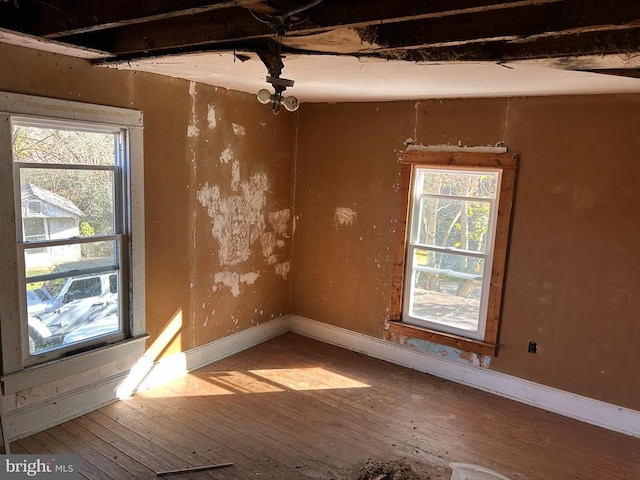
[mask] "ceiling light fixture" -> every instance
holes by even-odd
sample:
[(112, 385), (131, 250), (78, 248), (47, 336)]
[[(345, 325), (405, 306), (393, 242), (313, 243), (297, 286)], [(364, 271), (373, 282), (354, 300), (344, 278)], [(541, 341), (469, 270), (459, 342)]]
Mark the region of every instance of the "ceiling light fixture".
[(281, 74), (284, 67), (283, 63), (281, 38), (285, 35), (291, 26), (306, 22), (310, 18), (311, 12), (304, 18), (293, 22), (291, 18), (309, 10), (323, 2), (325, 0), (315, 0), (310, 3), (281, 15), (272, 15), (261, 18), (249, 9), (253, 17), (259, 21), (268, 25), (277, 33), (276, 45), (270, 44), (268, 49), (256, 52), (267, 68), (269, 75), (266, 76), (266, 81), (273, 86), (274, 90), (273, 94), (266, 88), (258, 91), (257, 96), (259, 102), (263, 104), (272, 104), (272, 110), (274, 115), (278, 114), (282, 105), (289, 112), (297, 111), (299, 107), (299, 102), (296, 96), (284, 96), (283, 92), (288, 88), (294, 86), (294, 80), (281, 78)]

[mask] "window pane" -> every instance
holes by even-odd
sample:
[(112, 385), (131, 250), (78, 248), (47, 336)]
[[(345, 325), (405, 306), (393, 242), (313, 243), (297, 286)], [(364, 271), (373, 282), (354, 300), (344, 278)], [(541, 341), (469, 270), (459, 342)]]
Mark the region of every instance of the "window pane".
[[(42, 219), (46, 224), (45, 240), (56, 240), (81, 236), (108, 235), (114, 233), (114, 171), (43, 169), (21, 168), (20, 172), (22, 213), (25, 227), (30, 219)], [(34, 241), (25, 230), (23, 241)]]
[(116, 138), (114, 133), (99, 133), (14, 125), (13, 130), (13, 157), (16, 162), (69, 164), (84, 165), (115, 165), (116, 154)]
[(40, 241), (46, 239), (45, 232), (45, 226), (43, 218), (32, 217), (30, 218), (23, 218), (23, 233), (25, 241)]
[(47, 281), (27, 283), (26, 288), (28, 319), (29, 345), (30, 355), (70, 344), (95, 338), (104, 335), (120, 331), (121, 327), (119, 310), (118, 273), (113, 271), (94, 275), (75, 275)]
[(116, 240), (103, 241), (55, 246), (40, 248), (25, 248), (25, 268), (27, 278), (50, 273), (83, 271), (88, 269), (116, 267), (118, 263), (116, 259)]
[(484, 259), (475, 258), (453, 254), (443, 254), (421, 249), (415, 249), (413, 255), (412, 263), (413, 269), (410, 296), (410, 315), (416, 318), (457, 328), (474, 331), (478, 329), (480, 314), (480, 307)]
[(492, 172), (473, 173), (471, 172), (460, 172), (456, 170), (444, 171), (440, 170), (418, 169), (419, 174), (418, 181), (418, 193), (479, 198), (496, 198), (498, 181), (498, 173)]
[(447, 198), (423, 196), (420, 200), (420, 215), (417, 242), (423, 245), (452, 248), (457, 248), (463, 250), (479, 252), (486, 252), (491, 203), (487, 201), (470, 201)]

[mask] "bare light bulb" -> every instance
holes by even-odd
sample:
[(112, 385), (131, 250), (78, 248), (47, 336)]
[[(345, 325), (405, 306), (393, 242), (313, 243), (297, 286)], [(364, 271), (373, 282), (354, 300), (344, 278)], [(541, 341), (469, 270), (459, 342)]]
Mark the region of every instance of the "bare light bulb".
[(298, 97), (292, 96), (287, 96), (282, 103), (286, 110), (290, 111), (288, 112), (293, 112), (298, 110), (299, 108), (299, 102), (297, 98)]
[(262, 104), (267, 104), (271, 102), (272, 100), (271, 92), (266, 89), (262, 89), (258, 91), (257, 96), (258, 101)]

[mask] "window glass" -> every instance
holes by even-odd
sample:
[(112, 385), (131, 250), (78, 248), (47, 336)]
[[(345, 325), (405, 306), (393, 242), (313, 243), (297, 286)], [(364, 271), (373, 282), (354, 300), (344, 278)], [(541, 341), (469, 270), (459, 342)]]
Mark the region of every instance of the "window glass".
[(18, 243), (23, 258), (26, 311), (23, 327), (28, 334), (29, 354), (54, 358), (64, 353), (72, 345), (88, 346), (101, 344), (105, 337), (121, 338), (125, 335), (119, 288), (121, 258), (125, 238), (122, 231), (124, 212), (119, 210), (124, 204), (116, 193), (123, 190), (122, 166), (118, 154), (119, 131), (91, 132), (92, 125), (61, 124), (54, 128), (42, 127), (40, 122), (20, 119), (13, 123), (13, 161), (18, 173), (21, 205), (19, 211), (21, 216), (22, 242)]
[(461, 329), (474, 331), (478, 329), (480, 317), (480, 304), (484, 266), (484, 259), (478, 258), (470, 258), (459, 255), (435, 253), (425, 250), (415, 249), (413, 263), (413, 277), (409, 313), (412, 317)]
[(491, 206), (490, 202), (479, 200), (461, 200), (444, 197), (438, 197), (422, 195), (420, 199), (419, 227), (417, 231), (418, 237), (417, 242), (429, 246), (485, 252), (487, 245), (487, 235), (489, 227), (489, 214)]
[(450, 333), (455, 333), (476, 338), (483, 338), (491, 270), (484, 267), (491, 264), (496, 218), (496, 205), (500, 180), (500, 172), (494, 169), (425, 168), (417, 167), (414, 175), (413, 200), (410, 213), (411, 219), (406, 263), (407, 267), (406, 278), (411, 279), (405, 290), (405, 321)]
[(75, 130), (71, 125), (67, 128), (44, 128), (39, 126), (19, 125), (13, 125), (13, 153), (14, 161), (21, 162), (49, 164), (97, 165), (108, 166), (116, 165), (116, 144), (113, 133), (92, 132)]
[[(115, 230), (115, 204), (114, 200), (115, 178), (113, 170), (37, 168), (20, 168), (21, 200), (24, 220), (35, 217), (47, 220), (49, 229), (47, 240), (113, 234)], [(34, 203), (39, 205), (36, 212), (33, 207)], [(22, 237), (27, 240), (25, 231)]]

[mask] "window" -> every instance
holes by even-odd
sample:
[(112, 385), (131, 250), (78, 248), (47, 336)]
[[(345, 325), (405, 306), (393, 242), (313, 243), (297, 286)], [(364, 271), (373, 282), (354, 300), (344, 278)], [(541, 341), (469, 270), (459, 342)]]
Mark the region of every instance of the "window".
[(136, 111), (0, 93), (0, 167), (11, 174), (1, 178), (0, 212), (2, 221), (0, 266), (5, 274), (0, 280), (0, 319), (2, 330), (2, 365), (5, 376), (35, 364), (63, 358), (68, 362), (80, 353), (142, 337), (144, 333), (144, 243), (142, 189), (142, 115)]
[[(48, 358), (58, 356), (55, 352), (120, 340), (128, 335), (125, 297), (119, 293), (124, 289), (111, 292), (109, 278), (113, 273), (124, 280), (121, 266), (129, 262), (127, 257), (124, 198), (126, 136), (123, 130), (113, 126), (55, 121), (14, 116), (11, 121), (14, 188), (24, 208), (17, 209), (17, 214), (22, 216), (17, 234), (20, 279), (26, 301), (26, 315), (22, 316), (23, 330), (28, 333), (29, 357)], [(45, 219), (49, 225), (54, 238), (46, 238), (44, 228)], [(36, 325), (41, 335), (33, 336)], [(42, 232), (35, 233), (38, 222)], [(36, 214), (41, 218), (29, 217)]]
[(405, 156), (404, 176), (408, 200), (402, 205), (408, 220), (403, 234), (402, 269), (393, 274), (402, 278), (393, 283), (401, 285), (396, 301), (399, 308), (395, 318), (403, 323), (391, 326), (403, 334), (458, 347), (479, 353), (494, 355), (496, 350), (501, 296), (516, 161), (513, 155), (458, 152), (437, 152), (410, 150)]

